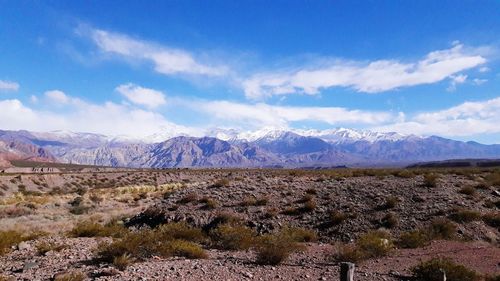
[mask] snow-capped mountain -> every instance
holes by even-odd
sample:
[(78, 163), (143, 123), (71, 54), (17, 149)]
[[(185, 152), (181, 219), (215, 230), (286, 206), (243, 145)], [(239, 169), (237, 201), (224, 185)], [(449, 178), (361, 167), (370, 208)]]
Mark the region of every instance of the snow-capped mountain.
[(289, 167), (312, 166), (333, 166), (344, 165), (351, 166), (374, 165), (402, 165), (415, 162), (465, 158), (500, 158), (500, 145), (485, 145), (473, 142), (462, 142), (433, 136), (424, 137), (394, 133), (382, 133), (341, 128), (326, 130), (289, 130), (281, 128), (266, 128), (256, 131), (243, 132), (232, 129), (222, 129), (216, 128), (207, 131), (203, 137), (180, 135), (168, 131), (142, 139), (132, 138), (124, 136), (106, 136), (97, 134), (57, 131), (44, 133), (23, 131), (0, 131), (0, 165), (5, 166), (9, 159), (29, 159), (45, 161), (55, 161), (67, 163), (132, 167)]

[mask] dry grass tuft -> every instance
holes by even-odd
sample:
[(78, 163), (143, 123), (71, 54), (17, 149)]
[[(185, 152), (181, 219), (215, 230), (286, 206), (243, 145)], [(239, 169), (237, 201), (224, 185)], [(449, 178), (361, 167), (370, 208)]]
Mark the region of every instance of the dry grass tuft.
[(412, 272), (415, 279), (419, 281), (441, 281), (444, 279), (442, 278), (443, 270), (446, 274), (447, 280), (454, 281), (472, 281), (480, 279), (476, 272), (456, 263), (449, 259), (435, 258), (430, 260), (423, 262), (416, 266), (411, 269)]

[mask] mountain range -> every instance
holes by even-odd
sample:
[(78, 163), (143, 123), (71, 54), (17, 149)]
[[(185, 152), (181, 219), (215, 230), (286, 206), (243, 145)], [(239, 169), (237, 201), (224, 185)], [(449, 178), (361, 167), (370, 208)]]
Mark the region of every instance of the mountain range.
[(98, 134), (61, 131), (45, 132), (13, 131), (0, 131), (0, 166), (8, 166), (10, 160), (21, 159), (28, 160), (117, 167), (142, 167), (157, 168), (180, 167), (322, 167), (347, 166), (401, 166), (417, 162), (467, 158), (500, 158), (500, 145), (487, 145), (474, 142), (463, 142), (435, 136), (424, 137), (420, 136), (355, 130), (342, 128), (326, 130), (278, 130), (266, 128), (255, 132), (239, 132), (235, 130), (215, 129), (208, 131), (205, 137), (182, 136), (166, 137), (164, 141), (158, 141), (161, 135), (143, 139), (134, 139), (123, 137), (112, 137)]

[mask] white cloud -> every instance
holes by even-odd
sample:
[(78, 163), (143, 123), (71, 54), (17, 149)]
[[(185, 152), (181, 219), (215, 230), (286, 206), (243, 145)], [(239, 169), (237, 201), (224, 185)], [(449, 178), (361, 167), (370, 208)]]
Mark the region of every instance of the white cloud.
[(394, 131), (407, 134), (436, 135), (451, 137), (471, 136), (481, 134), (485, 134), (500, 133), (500, 97), (485, 101), (477, 102), (466, 102), (452, 108), (434, 112), (421, 113), (408, 120), (402, 120), (393, 124), (372, 128), (377, 131)]
[(157, 72), (168, 75), (179, 74), (188, 74), (212, 76), (219, 76), (224, 75), (227, 71), (226, 67), (222, 66), (214, 66), (203, 63), (197, 60), (193, 54), (183, 50), (161, 46), (153, 43), (131, 38), (131, 37), (121, 34), (98, 29), (90, 29), (89, 35), (98, 48), (104, 52), (116, 55), (129, 59), (136, 59), (151, 62)]
[(162, 92), (152, 89), (141, 87), (131, 83), (127, 83), (129, 84), (124, 84), (117, 87), (116, 90), (117, 91), (124, 96), (131, 102), (139, 105), (143, 105), (150, 108), (154, 108), (166, 103), (165, 96)]
[(479, 68), (479, 72), (483, 73), (491, 71), (490, 70), (490, 68), (486, 66), (482, 66), (484, 67)]
[(51, 91), (46, 91), (44, 94), (46, 98), (47, 98), (51, 101), (57, 104), (66, 104), (70, 102), (70, 98), (62, 91), (58, 90), (49, 90)]
[(266, 126), (279, 127), (287, 127), (290, 122), (307, 121), (312, 121), (321, 122), (332, 125), (347, 124), (380, 124), (386, 122), (391, 121), (395, 118), (392, 113), (357, 110), (351, 110), (340, 107), (306, 107), (284, 106), (275, 106), (262, 103), (254, 104), (247, 104), (223, 101), (192, 102), (185, 103), (195, 110), (207, 113), (211, 117), (216, 119), (221, 122), (226, 126), (230, 123), (256, 127)]
[(18, 91), (20, 86), (19, 85), (17, 82), (8, 81), (2, 80), (0, 80), (0, 91)]
[(370, 93), (377, 93), (404, 87), (434, 83), (444, 80), (459, 72), (476, 67), (485, 63), (486, 59), (475, 50), (466, 49), (463, 45), (458, 44), (449, 49), (430, 52), (422, 59), (416, 62), (406, 63), (395, 60), (379, 60), (371, 62), (341, 61), (327, 62), (318, 67), (305, 67), (292, 71), (282, 71), (257, 74), (242, 82), (246, 96), (253, 99), (257, 99), (273, 95), (294, 94), (292, 93), (316, 94), (322, 89), (333, 87), (349, 87), (359, 92)]
[(473, 78), (473, 83), (476, 85), (481, 85), (487, 82), (488, 81), (487, 79), (483, 79), (475, 78), (474, 80)]
[(186, 127), (172, 123), (165, 119), (163, 115), (153, 112), (111, 102), (106, 102), (103, 104), (92, 104), (67, 96), (70, 101), (79, 101), (67, 104), (70, 109), (63, 112), (37, 110), (27, 106), (17, 99), (5, 100), (0, 100), (0, 128), (7, 130), (22, 130), (41, 131), (66, 130), (80, 132), (90, 132), (114, 136), (123, 135), (136, 138), (140, 138), (159, 133), (171, 134), (175, 135), (180, 134), (197, 134), (196, 129)]
[(464, 84), (467, 79), (468, 76), (464, 74), (460, 74), (456, 75), (451, 75), (450, 78), (451, 79), (449, 87), (446, 90), (452, 92), (456, 90), (456, 86), (459, 84)]

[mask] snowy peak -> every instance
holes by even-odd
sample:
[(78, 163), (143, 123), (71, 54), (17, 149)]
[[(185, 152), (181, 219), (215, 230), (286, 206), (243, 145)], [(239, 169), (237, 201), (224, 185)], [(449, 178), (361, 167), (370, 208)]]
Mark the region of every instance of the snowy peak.
[(365, 141), (371, 143), (382, 141), (390, 141), (392, 142), (404, 140), (410, 138), (422, 138), (414, 135), (406, 135), (394, 132), (389, 132), (385, 133), (381, 132), (374, 132), (366, 130), (358, 130), (343, 128), (335, 128), (337, 129), (317, 130), (300, 130), (296, 131), (299, 135), (316, 137), (320, 138), (325, 141), (334, 144), (342, 144), (356, 142), (361, 141)]

